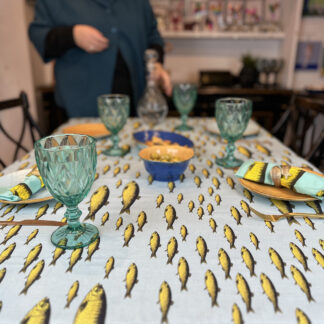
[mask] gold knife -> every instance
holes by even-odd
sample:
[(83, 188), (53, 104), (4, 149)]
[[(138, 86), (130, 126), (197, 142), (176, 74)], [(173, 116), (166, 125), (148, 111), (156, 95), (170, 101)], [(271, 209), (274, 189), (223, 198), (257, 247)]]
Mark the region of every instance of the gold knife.
[(66, 223), (58, 221), (42, 220), (24, 220), (20, 221), (0, 221), (0, 225), (20, 225), (39, 226), (62, 226), (67, 225)]

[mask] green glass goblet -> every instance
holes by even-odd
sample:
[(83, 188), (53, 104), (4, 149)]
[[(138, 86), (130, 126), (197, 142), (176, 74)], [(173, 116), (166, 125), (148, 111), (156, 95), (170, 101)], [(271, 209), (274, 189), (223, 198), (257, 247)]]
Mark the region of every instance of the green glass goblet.
[(191, 126), (187, 125), (188, 116), (195, 104), (197, 96), (197, 89), (196, 85), (187, 83), (181, 83), (175, 85), (173, 89), (173, 100), (176, 107), (181, 116), (182, 124), (176, 127), (175, 129), (181, 131), (188, 131), (193, 129)]
[(119, 146), (119, 138), (118, 133), (124, 126), (129, 116), (130, 110), (130, 101), (128, 95), (118, 94), (113, 94), (109, 95), (102, 95), (97, 98), (99, 115), (106, 128), (112, 133), (112, 138), (113, 146), (102, 152), (106, 155), (111, 156), (123, 156), (130, 151), (126, 149)]
[(55, 199), (64, 204), (67, 208), (65, 215), (68, 224), (55, 230), (51, 237), (52, 243), (56, 246), (65, 249), (73, 249), (83, 247), (88, 245), (99, 237), (98, 229), (93, 225), (85, 223), (80, 223), (79, 219), (82, 213), (77, 205), (86, 197), (93, 183), (95, 177), (97, 160), (96, 147), (94, 138), (84, 135), (69, 135), (65, 134), (61, 135), (49, 136), (39, 140), (35, 144), (35, 155), (38, 168), (41, 176), (47, 189)]
[(216, 105), (215, 110), (216, 121), (220, 131), (221, 137), (227, 140), (228, 142), (226, 149), (227, 155), (223, 158), (217, 158), (216, 163), (226, 168), (234, 168), (240, 166), (243, 162), (243, 161), (234, 157), (235, 146), (234, 143), (237, 139), (241, 138), (243, 134), (247, 127), (250, 118), (252, 113), (252, 102), (249, 100), (241, 98), (223, 98), (216, 101)]

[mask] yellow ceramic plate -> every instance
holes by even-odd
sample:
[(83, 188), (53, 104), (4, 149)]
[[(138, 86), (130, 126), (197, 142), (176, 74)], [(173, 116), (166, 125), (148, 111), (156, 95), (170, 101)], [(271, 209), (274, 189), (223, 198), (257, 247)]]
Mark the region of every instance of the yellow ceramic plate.
[(270, 198), (281, 200), (292, 201), (312, 201), (317, 200), (317, 199), (307, 195), (300, 194), (286, 188), (277, 188), (273, 186), (262, 184), (257, 183), (247, 180), (241, 178), (237, 178), (243, 187), (249, 190), (254, 193)]
[[(31, 171), (31, 169), (27, 169), (25, 170), (17, 171), (4, 176), (0, 177), (0, 193), (3, 193), (24, 180), (26, 175)], [(13, 204), (32, 204), (54, 199), (46, 189), (47, 188), (43, 188), (29, 198), (28, 200), (12, 201), (0, 200), (0, 203)]]
[(62, 130), (63, 133), (72, 134), (77, 134), (88, 135), (97, 138), (99, 138), (110, 135), (110, 133), (106, 128), (103, 123), (86, 123), (82, 124), (79, 124), (67, 126)]

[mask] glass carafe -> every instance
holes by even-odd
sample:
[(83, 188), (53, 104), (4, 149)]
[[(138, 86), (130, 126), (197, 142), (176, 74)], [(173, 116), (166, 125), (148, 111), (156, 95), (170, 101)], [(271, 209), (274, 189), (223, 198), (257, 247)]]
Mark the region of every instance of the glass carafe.
[(168, 108), (167, 103), (158, 86), (155, 79), (155, 64), (158, 58), (158, 54), (154, 49), (149, 49), (145, 51), (145, 56), (147, 75), (147, 85), (143, 95), (138, 104), (137, 111), (139, 117), (146, 123), (153, 127), (157, 124), (161, 123), (166, 117), (168, 112)]

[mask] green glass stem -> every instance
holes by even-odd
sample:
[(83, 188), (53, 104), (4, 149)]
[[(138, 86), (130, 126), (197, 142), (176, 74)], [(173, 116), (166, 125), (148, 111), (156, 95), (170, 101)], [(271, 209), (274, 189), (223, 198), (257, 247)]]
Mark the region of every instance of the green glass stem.
[(114, 150), (118, 150), (119, 146), (119, 139), (118, 132), (116, 135), (115, 133), (112, 137), (113, 148)]
[(230, 141), (228, 141), (228, 143), (226, 147), (226, 150), (227, 154), (226, 159), (227, 161), (231, 161), (231, 162), (235, 160), (234, 153), (234, 152), (236, 149), (235, 144), (234, 146), (234, 142)]
[(66, 217), (68, 225), (68, 228), (73, 231), (78, 229), (79, 227), (80, 229), (81, 224), (79, 220), (82, 213), (80, 209), (76, 206), (77, 207), (67, 207), (67, 209), (64, 215)]
[(184, 114), (182, 115), (181, 116), (182, 126), (185, 126), (183, 127), (187, 126), (188, 115)]

